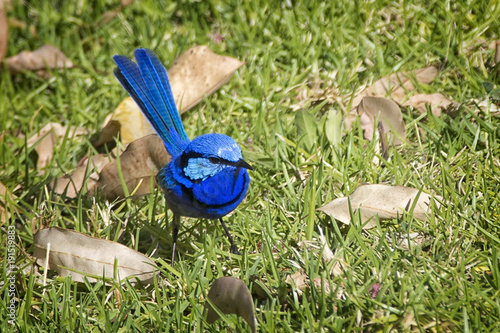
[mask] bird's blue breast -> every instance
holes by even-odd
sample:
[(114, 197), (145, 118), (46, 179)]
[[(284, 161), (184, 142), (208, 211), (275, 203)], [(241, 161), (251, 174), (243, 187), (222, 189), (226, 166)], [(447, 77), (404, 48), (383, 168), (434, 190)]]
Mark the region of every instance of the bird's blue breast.
[(157, 176), (157, 181), (164, 191), (167, 204), (174, 214), (196, 218), (217, 219), (228, 214), (232, 211), (239, 205), (246, 195), (250, 179), (245, 168), (240, 168), (230, 167), (225, 170), (203, 180), (198, 182), (192, 181), (182, 175), (179, 168), (175, 168), (176, 161), (173, 161), (160, 170)]

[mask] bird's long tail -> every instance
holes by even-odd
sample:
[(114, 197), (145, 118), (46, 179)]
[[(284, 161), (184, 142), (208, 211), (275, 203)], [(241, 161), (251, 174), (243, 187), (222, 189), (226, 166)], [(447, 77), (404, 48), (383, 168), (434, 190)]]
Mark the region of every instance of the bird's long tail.
[(121, 55), (115, 55), (113, 58), (118, 67), (114, 69), (114, 74), (119, 81), (138, 105), (157, 133), (163, 140), (167, 149), (171, 155), (175, 156), (181, 153), (185, 148), (189, 142), (188, 138), (181, 121), (173, 96), (167, 72), (165, 68), (151, 50), (141, 48), (134, 51), (137, 65), (128, 58)]

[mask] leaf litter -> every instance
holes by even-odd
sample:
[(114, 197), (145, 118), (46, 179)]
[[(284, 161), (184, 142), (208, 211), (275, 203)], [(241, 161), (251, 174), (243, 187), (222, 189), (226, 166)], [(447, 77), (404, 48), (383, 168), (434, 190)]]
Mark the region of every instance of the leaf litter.
[(376, 227), (377, 223), (376, 218), (380, 220), (398, 218), (398, 216), (404, 213), (411, 213), (414, 217), (423, 221), (428, 221), (428, 216), (433, 213), (431, 210), (432, 206), (431, 201), (435, 202), (435, 207), (439, 209), (442, 198), (436, 195), (431, 195), (413, 188), (402, 186), (396, 186), (377, 184), (360, 185), (350, 196), (338, 198), (319, 208), (317, 210), (327, 214), (331, 216), (335, 219), (345, 224), (351, 225), (353, 216), (357, 221), (358, 217), (363, 229), (370, 229)]
[(211, 324), (221, 317), (219, 315), (212, 305), (212, 304), (216, 306), (218, 310), (224, 314), (236, 314), (244, 319), (249, 325), (252, 332), (256, 332), (257, 319), (256, 321), (253, 299), (250, 291), (242, 280), (232, 277), (222, 277), (215, 280), (210, 289), (207, 296), (210, 301), (205, 303), (205, 309), (207, 321), (210, 325)]
[(148, 257), (122, 244), (108, 240), (95, 238), (72, 230), (55, 227), (39, 230), (34, 236), (34, 251), (33, 255), (36, 259), (37, 264), (47, 269), (55, 270), (61, 277), (71, 276), (74, 282), (84, 282), (85, 277), (92, 281), (96, 281), (100, 278), (112, 278), (117, 277), (120, 281), (124, 279), (137, 279), (145, 284), (153, 283), (153, 275), (158, 273), (155, 263)]

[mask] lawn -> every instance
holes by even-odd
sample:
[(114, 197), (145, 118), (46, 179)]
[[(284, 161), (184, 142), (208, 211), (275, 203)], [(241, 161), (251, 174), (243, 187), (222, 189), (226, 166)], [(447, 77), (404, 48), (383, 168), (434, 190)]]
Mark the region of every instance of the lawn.
[[(210, 325), (203, 315), (208, 293), (215, 280), (226, 275), (242, 280), (252, 293), (258, 332), (496, 332), (500, 331), (500, 46), (500, 4), (495, 1), (292, 1), (137, 1), (121, 6), (119, 1), (13, 1), (6, 11), (9, 25), (6, 58), (50, 44), (63, 52), (75, 67), (12, 73), (4, 62), (0, 75), (0, 182), (7, 189), (0, 192), (1, 278), (0, 332), (16, 332), (251, 332), (250, 326), (239, 316), (229, 314)], [(182, 218), (176, 262), (171, 268), (171, 216), (160, 189), (109, 200), (99, 194), (87, 194), (84, 189), (72, 198), (52, 191), (52, 180), (72, 173), (88, 155), (106, 154), (121, 142), (95, 147), (105, 119), (127, 95), (114, 76), (113, 54), (132, 56), (137, 47), (151, 48), (168, 69), (185, 50), (203, 44), (215, 53), (245, 62), (223, 85), (181, 116), (189, 138), (206, 133), (224, 133), (240, 144), (246, 161), (253, 166), (247, 198), (225, 220), (243, 255), (229, 254), (229, 243), (218, 221)], [(152, 258), (159, 270), (152, 284), (98, 277), (77, 282), (34, 264), (34, 235), (40, 230), (55, 226), (123, 244)], [(413, 74), (406, 74), (413, 85), (398, 97), (387, 93), (401, 111), (404, 136), (400, 145), (381, 146), (381, 140), (366, 138), (366, 126), (359, 117), (352, 117), (353, 99), (379, 80), (395, 73), (410, 73), (431, 66), (437, 70), (434, 79), (424, 83)], [(354, 209), (348, 213), (349, 225), (318, 209), (337, 198), (349, 196), (364, 184), (404, 185), (435, 197), (422, 219), (411, 204), (391, 219), (371, 218), (371, 229)], [(59, 123), (63, 129), (45, 166), (30, 139), (49, 123)], [(405, 103), (416, 94), (441, 94), (452, 104), (446, 108), (422, 104), (421, 108)], [(85, 135), (73, 135), (70, 126), (81, 128)], [(378, 198), (376, 192), (363, 200)]]

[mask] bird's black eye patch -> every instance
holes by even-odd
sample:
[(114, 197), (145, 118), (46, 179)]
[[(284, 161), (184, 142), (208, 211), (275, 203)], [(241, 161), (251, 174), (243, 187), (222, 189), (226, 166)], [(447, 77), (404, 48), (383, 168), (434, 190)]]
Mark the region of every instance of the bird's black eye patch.
[(211, 163), (215, 164), (219, 164), (221, 163), (221, 159), (216, 157), (209, 157), (208, 159)]

